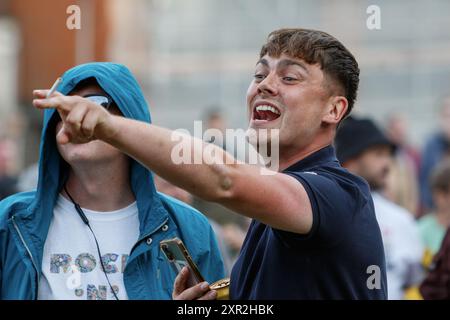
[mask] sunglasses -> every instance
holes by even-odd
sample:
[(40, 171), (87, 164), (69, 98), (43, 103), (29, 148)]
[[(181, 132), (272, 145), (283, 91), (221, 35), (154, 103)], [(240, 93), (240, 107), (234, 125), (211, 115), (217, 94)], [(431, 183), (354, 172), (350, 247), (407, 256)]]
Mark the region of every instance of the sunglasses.
[(102, 106), (106, 109), (109, 110), (109, 109), (113, 103), (113, 101), (111, 97), (105, 95), (97, 94), (89, 94), (82, 97), (85, 98), (93, 102)]

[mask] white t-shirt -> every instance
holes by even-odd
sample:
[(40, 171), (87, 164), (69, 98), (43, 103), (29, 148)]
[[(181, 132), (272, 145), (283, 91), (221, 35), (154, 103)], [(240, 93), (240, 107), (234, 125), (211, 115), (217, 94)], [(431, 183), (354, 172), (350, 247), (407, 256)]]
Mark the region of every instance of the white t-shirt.
[[(60, 195), (54, 208), (54, 214), (44, 248), (42, 267), (42, 275), (39, 282), (38, 299), (43, 300), (55, 299), (72, 300), (108, 300), (115, 299), (101, 266), (94, 238), (91, 232), (81, 219), (76, 211), (72, 202)], [(125, 208), (116, 211), (106, 212), (98, 212), (82, 208), (97, 238), (102, 256), (109, 279), (120, 300), (128, 299), (123, 280), (123, 274), (126, 262), (133, 245), (137, 242), (139, 234), (139, 222), (137, 204), (135, 202)]]
[(391, 300), (398, 300), (403, 299), (405, 286), (417, 285), (422, 279), (422, 272), (421, 261), (423, 254), (423, 248), (419, 232), (418, 227), (412, 215), (405, 209), (395, 204), (376, 192), (372, 192), (376, 216), (382, 235), (385, 253), (387, 269), (388, 298)]

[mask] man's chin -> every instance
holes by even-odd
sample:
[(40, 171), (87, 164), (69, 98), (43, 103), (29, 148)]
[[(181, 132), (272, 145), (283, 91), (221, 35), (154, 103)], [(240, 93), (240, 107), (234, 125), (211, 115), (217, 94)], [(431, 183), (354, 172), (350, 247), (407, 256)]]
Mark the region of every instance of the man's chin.
[(281, 123), (281, 117), (279, 117), (271, 121), (255, 120), (251, 120), (249, 124), (249, 128), (256, 130), (261, 130), (261, 129), (265, 130), (280, 129)]
[(67, 162), (81, 162), (88, 161), (91, 159), (98, 157), (98, 153), (101, 151), (96, 144), (94, 140), (90, 142), (81, 144), (75, 144), (69, 143), (64, 145), (60, 145), (59, 148), (60, 153)]

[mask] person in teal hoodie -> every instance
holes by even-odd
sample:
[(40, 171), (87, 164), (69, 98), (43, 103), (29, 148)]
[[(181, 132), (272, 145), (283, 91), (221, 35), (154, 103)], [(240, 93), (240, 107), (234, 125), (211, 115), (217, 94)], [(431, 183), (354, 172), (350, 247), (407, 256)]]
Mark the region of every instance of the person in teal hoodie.
[[(171, 299), (175, 274), (159, 247), (160, 240), (177, 237), (182, 239), (207, 282), (212, 282), (224, 277), (223, 263), (214, 234), (206, 218), (199, 212), (178, 200), (157, 192), (154, 185), (151, 171), (115, 148), (101, 141), (94, 141), (84, 144), (59, 144), (55, 136), (62, 131), (63, 126), (60, 115), (54, 110), (46, 110), (41, 138), (38, 187), (35, 191), (16, 194), (0, 201), (0, 299)], [(150, 123), (151, 119), (146, 101), (136, 80), (125, 66), (112, 63), (89, 63), (69, 69), (63, 76), (58, 91), (65, 95), (81, 96), (101, 105), (113, 114)]]

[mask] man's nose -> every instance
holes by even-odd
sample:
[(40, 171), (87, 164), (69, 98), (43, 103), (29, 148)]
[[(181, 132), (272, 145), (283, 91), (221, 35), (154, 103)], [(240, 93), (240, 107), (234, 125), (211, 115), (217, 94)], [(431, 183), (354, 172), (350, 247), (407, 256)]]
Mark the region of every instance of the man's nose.
[(258, 88), (257, 89), (259, 94), (273, 95), (277, 95), (278, 93), (277, 83), (276, 82), (275, 75), (268, 75), (263, 81), (258, 84)]

